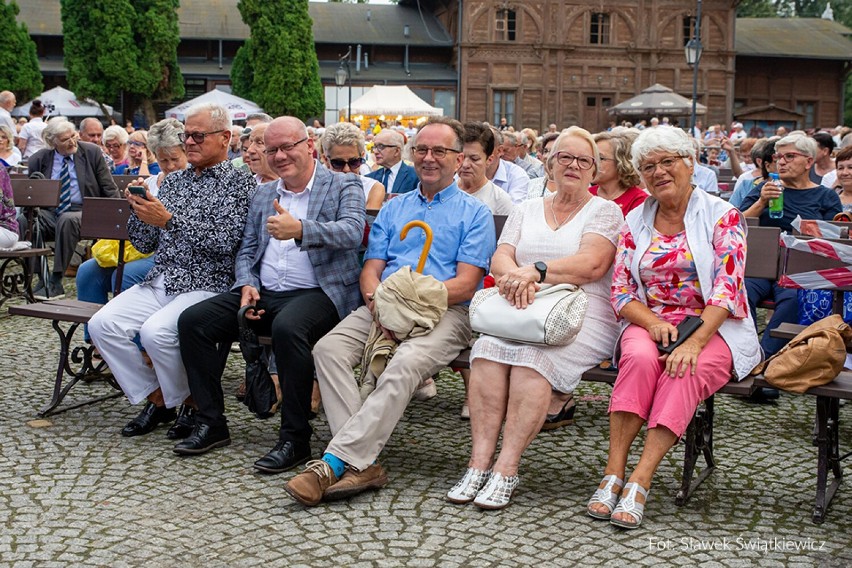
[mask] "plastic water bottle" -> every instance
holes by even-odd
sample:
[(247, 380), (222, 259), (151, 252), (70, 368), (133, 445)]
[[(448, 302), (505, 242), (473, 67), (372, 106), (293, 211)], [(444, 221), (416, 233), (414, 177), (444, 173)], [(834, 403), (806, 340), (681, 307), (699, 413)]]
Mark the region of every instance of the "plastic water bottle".
[(782, 194), (777, 198), (769, 200), (769, 217), (773, 219), (781, 219), (783, 216), (784, 205), (783, 207), (783, 188), (780, 184), (778, 173), (770, 173), (769, 176), (771, 181), (772, 181), (782, 189)]

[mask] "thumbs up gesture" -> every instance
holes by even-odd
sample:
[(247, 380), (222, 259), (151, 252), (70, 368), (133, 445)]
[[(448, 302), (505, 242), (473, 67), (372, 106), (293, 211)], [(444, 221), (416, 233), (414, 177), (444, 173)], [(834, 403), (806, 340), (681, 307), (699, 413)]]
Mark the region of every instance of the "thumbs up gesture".
[(302, 226), (301, 222), (293, 217), (287, 210), (282, 207), (277, 199), (272, 203), (277, 214), (267, 218), (267, 229), (270, 235), (278, 240), (301, 239), (302, 235)]

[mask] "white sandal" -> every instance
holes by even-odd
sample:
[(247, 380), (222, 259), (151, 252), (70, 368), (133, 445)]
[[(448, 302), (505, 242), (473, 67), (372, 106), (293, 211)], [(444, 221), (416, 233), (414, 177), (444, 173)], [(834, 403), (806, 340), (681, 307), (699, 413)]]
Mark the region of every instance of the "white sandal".
[[(614, 509), (619, 499), (621, 492), (615, 493), (613, 490), (615, 486), (622, 488), (624, 484), (623, 480), (614, 474), (611, 474), (603, 477), (602, 481), (607, 483), (602, 487), (598, 487), (589, 501), (587, 507), (587, 514), (594, 518), (604, 520), (609, 520)], [(609, 511), (605, 514), (594, 511), (591, 507), (597, 504), (601, 504), (607, 506)]]
[(480, 470), (469, 467), (462, 478), (447, 494), (446, 500), (452, 503), (459, 504), (465, 504), (474, 500), (481, 489), (487, 482), (491, 475), (491, 470)]
[(648, 490), (637, 483), (633, 482), (628, 482), (624, 488), (623, 496), (619, 501), (612, 514), (621, 513), (625, 513), (631, 516), (635, 519), (634, 524), (628, 521), (611, 518), (610, 523), (616, 526), (627, 529), (635, 529), (639, 527), (642, 521), (645, 503), (640, 503), (636, 501), (636, 494), (640, 493), (647, 502)]
[(473, 502), (478, 508), (489, 510), (497, 510), (502, 509), (509, 505), (513, 494), (519, 483), (519, 479), (518, 475), (506, 477), (499, 473), (492, 473), (485, 485), (478, 493)]

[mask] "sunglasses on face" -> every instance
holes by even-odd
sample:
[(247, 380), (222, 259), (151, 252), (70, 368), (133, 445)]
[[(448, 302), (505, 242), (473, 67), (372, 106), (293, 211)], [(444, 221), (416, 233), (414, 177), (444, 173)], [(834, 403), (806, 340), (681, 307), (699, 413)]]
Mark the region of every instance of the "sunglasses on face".
[(144, 142), (136, 141), (131, 141), (128, 143), (130, 146), (139, 147), (144, 147), (145, 145), (145, 143)]
[(342, 171), (347, 165), (351, 171), (355, 171), (364, 163), (364, 159), (360, 157), (347, 160), (339, 159), (329, 159), (329, 162), (332, 168), (336, 171)]
[(225, 131), (221, 129), (219, 130), (204, 132), (184, 132), (178, 134), (178, 138), (183, 144), (190, 138), (197, 144), (202, 144), (208, 135), (219, 133)]

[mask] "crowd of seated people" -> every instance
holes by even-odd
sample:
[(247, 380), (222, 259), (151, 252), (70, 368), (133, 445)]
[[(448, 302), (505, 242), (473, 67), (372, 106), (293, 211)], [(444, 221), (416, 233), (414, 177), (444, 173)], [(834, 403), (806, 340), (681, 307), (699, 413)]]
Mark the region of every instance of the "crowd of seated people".
[[(427, 119), (418, 129), (376, 126), (367, 133), (352, 123), (308, 127), (297, 118), (260, 116), (244, 129), (233, 125), (226, 108), (207, 103), (188, 110), (185, 124), (169, 118), (142, 130), (82, 123), (80, 129), (103, 147), (80, 141), (72, 123), (53, 119), (43, 129), (47, 147), (31, 157), (29, 167), (68, 185), (69, 194), (44, 222), (57, 233), (57, 260), (45, 294), (58, 295), (84, 196), (117, 196), (108, 173), (139, 175), (146, 195), (123, 193), (131, 206), (130, 243), (143, 258), (126, 263), (120, 295), (110, 299), (114, 267), (92, 259), (83, 263), (77, 273), (77, 298), (106, 304), (90, 321), (87, 333), (132, 405), (145, 404), (119, 432), (126, 437), (146, 435), (166, 423), (174, 454), (193, 457), (232, 443), (222, 387), (225, 358), (221, 347), (238, 340), (238, 309), (249, 305), (248, 325), (272, 339), (269, 363), (283, 394), (277, 443), (253, 464), (256, 470), (273, 475), (306, 466), (286, 483), (285, 491), (306, 507), (382, 488), (390, 479), (379, 458), (410, 400), (435, 396), (433, 376), (471, 346), (462, 416), (471, 420), (471, 452), (461, 479), (445, 494), (449, 502), (499, 510), (510, 504), (523, 472), (521, 459), (540, 431), (571, 425), (577, 407), (573, 394), (584, 372), (609, 358), (620, 370), (609, 403), (609, 451), (602, 479), (588, 503), (587, 514), (628, 530), (640, 526), (656, 468), (686, 430), (697, 404), (780, 348), (784, 342), (756, 332), (756, 305), (766, 298), (776, 302), (768, 329), (797, 318), (797, 294), (772, 282), (745, 278), (747, 216), (790, 232), (794, 217), (829, 220), (852, 207), (852, 147), (836, 149), (833, 137), (795, 132), (772, 138), (748, 138), (738, 122), (727, 136), (718, 124), (695, 137), (664, 122), (641, 129), (619, 126), (594, 134), (576, 126), (543, 134), (445, 118)], [(491, 285), (517, 310), (528, 308), (543, 285), (582, 285), (589, 300), (581, 332), (568, 346), (531, 345), (489, 335), (473, 336), (467, 306), (478, 289)], [(332, 436), (317, 460), (310, 446), (317, 384)], [(4, 190), (0, 246), (19, 234), (7, 181), (0, 177)], [(417, 230), (403, 240), (400, 232), (413, 220), (430, 225), (433, 241), (421, 274), (414, 274), (427, 236)], [(717, 196), (717, 171), (730, 168), (738, 178), (729, 202)], [(628, 472), (627, 456), (643, 425), (647, 428), (640, 461)], [(678, 341), (678, 324), (697, 315), (704, 321), (686, 340)], [(768, 215), (768, 204), (783, 194), (784, 212), (779, 220)], [(501, 234), (495, 237), (494, 215), (508, 216)], [(657, 350), (677, 343), (667, 356)], [(779, 396), (765, 391), (761, 401)], [(368, 223), (369, 237), (359, 252)]]

